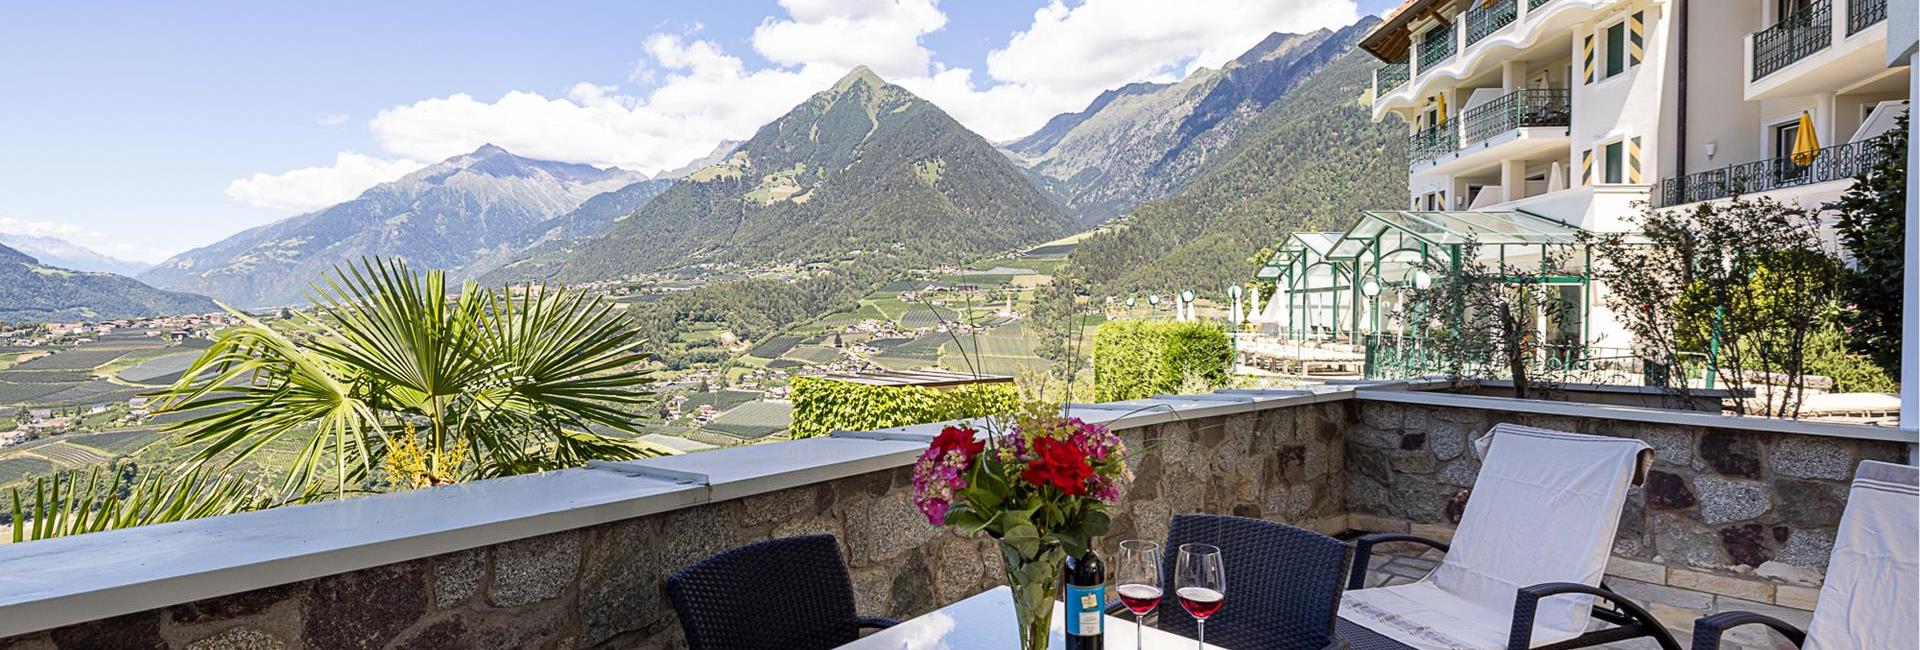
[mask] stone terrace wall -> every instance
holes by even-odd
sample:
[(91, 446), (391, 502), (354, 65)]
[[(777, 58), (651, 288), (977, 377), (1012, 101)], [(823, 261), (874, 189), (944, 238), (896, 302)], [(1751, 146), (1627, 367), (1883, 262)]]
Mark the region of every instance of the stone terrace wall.
[(1362, 399), (1356, 402), (1358, 419), (1347, 430), (1347, 500), (1352, 528), (1363, 530), (1406, 530), (1446, 538), (1457, 523), (1479, 466), (1469, 442), (1500, 421), (1566, 431), (1643, 439), (1653, 447), (1656, 460), (1644, 483), (1629, 494), (1608, 572), (1641, 585), (1675, 588), (1811, 610), (1826, 567), (1854, 468), (1864, 459), (1905, 462), (1904, 443), (1734, 429), (1654, 424), (1596, 417), (1577, 417), (1463, 407), (1429, 406)]
[[(267, 588), (0, 640), (0, 650), (59, 648), (310, 648), (336, 650), (371, 648), (660, 648), (684, 646), (676, 619), (662, 591), (663, 576), (707, 555), (748, 542), (791, 535), (830, 533), (839, 539), (850, 567), (862, 614), (911, 617), (1001, 583), (998, 554), (990, 542), (928, 525), (912, 503), (909, 470), (899, 468), (628, 520)], [(1204, 511), (1263, 517), (1338, 532), (1345, 528), (1344, 426), (1351, 417), (1351, 401), (1291, 406), (1121, 430), (1133, 449), (1144, 449), (1130, 494), (1117, 509), (1111, 539), (1164, 536), (1170, 513)]]

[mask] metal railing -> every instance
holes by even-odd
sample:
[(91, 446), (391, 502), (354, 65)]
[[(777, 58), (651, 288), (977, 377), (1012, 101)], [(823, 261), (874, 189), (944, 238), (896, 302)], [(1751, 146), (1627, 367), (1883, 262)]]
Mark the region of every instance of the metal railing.
[(1849, 5), (1847, 34), (1850, 36), (1868, 27), (1883, 21), (1887, 18), (1887, 0), (1850, 0)]
[[(1674, 387), (1706, 385), (1706, 379), (1714, 374), (1713, 365), (1707, 354), (1681, 351), (1672, 361), (1661, 361), (1644, 357), (1629, 349), (1569, 344), (1542, 344), (1534, 346), (1522, 363), (1534, 382)], [(1500, 350), (1444, 350), (1426, 337), (1398, 336), (1391, 334), (1368, 334), (1364, 339), (1364, 376), (1368, 379), (1396, 380), (1438, 376), (1503, 380), (1513, 378), (1509, 362)]]
[(1410, 167), (1443, 154), (1455, 152), (1459, 149), (1458, 128), (1454, 122), (1449, 121), (1436, 125), (1431, 125), (1415, 133), (1410, 137), (1408, 147)]
[(1884, 161), (1889, 155), (1884, 144), (1891, 136), (1883, 135), (1874, 138), (1822, 148), (1810, 164), (1802, 165), (1785, 156), (1739, 164), (1662, 180), (1654, 193), (1655, 207), (1666, 207), (1739, 195), (1856, 177)]
[(1531, 11), (1540, 7), (1552, 1), (1553, 0), (1529, 0), (1528, 9)]
[(1518, 8), (1517, 0), (1494, 0), (1489, 4), (1475, 3), (1474, 7), (1466, 12), (1463, 19), (1465, 23), (1466, 41), (1470, 45), (1514, 22), (1517, 17)]
[(1375, 94), (1376, 98), (1405, 84), (1410, 78), (1408, 63), (1404, 61), (1390, 62), (1376, 70), (1376, 80)]
[(1832, 0), (1818, 0), (1774, 25), (1753, 35), (1753, 79), (1758, 80), (1831, 45), (1832, 39)]
[(1469, 109), (1462, 114), (1463, 142), (1469, 144), (1482, 141), (1497, 135), (1525, 127), (1565, 127), (1570, 125), (1570, 92), (1565, 89), (1520, 89), (1499, 98)]
[(1434, 65), (1454, 55), (1456, 43), (1454, 37), (1454, 28), (1450, 25), (1444, 25), (1432, 29), (1423, 36), (1420, 45), (1418, 55), (1419, 70), (1423, 74)]

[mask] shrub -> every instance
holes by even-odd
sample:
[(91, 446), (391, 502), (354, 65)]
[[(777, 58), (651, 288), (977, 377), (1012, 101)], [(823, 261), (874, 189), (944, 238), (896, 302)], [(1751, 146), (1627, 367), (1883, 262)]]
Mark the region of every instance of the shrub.
[(1224, 329), (1216, 323), (1133, 320), (1122, 320), (1103, 323), (1095, 334), (1094, 355), (1095, 392), (1097, 401), (1106, 402), (1141, 398), (1163, 393), (1192, 392), (1197, 388), (1208, 390), (1225, 385), (1230, 378), (1230, 365), (1234, 354), (1232, 341)]
[(860, 431), (1014, 412), (1018, 407), (1018, 389), (1011, 383), (972, 384), (943, 389), (909, 386), (873, 386), (799, 376), (791, 381), (790, 392), (794, 407), (790, 434), (796, 438), (823, 436), (837, 430)]

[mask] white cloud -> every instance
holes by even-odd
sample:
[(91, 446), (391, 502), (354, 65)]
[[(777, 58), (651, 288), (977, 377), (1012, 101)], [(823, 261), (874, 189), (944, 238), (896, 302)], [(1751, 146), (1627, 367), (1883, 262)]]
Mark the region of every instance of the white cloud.
[(70, 240), (104, 236), (100, 231), (74, 224), (24, 219), (14, 217), (0, 216), (0, 232), (39, 237), (51, 237)]
[(376, 139), (390, 153), (436, 161), (490, 143), (529, 157), (657, 171), (678, 166), (708, 153), (720, 140), (743, 138), (843, 75), (846, 69), (812, 64), (797, 70), (776, 68), (748, 71), (739, 58), (728, 55), (714, 42), (656, 33), (642, 41), (648, 60), (641, 69), (657, 81), (656, 87), (643, 96), (622, 95), (617, 87), (578, 83), (564, 97), (550, 98), (535, 92), (513, 91), (490, 103), (462, 93), (382, 110), (370, 123)]
[(317, 119), (317, 123), (322, 126), (337, 126), (343, 124), (349, 120), (349, 116), (344, 114), (326, 114)]
[(770, 61), (787, 66), (822, 66), (845, 69), (865, 64), (887, 79), (926, 76), (934, 54), (920, 44), (920, 38), (945, 26), (947, 17), (929, 0), (779, 0), (790, 16), (788, 20), (765, 19), (752, 35), (753, 48)]
[(248, 178), (233, 180), (225, 192), (232, 199), (251, 206), (296, 212), (306, 212), (349, 200), (376, 184), (397, 179), (425, 165), (409, 159), (386, 160), (351, 152), (338, 153), (333, 166), (300, 168), (277, 174), (257, 173)]
[(164, 260), (169, 256), (170, 251), (149, 245), (120, 241), (101, 231), (76, 224), (24, 219), (14, 217), (0, 216), (0, 233), (18, 234), (39, 237), (52, 237), (83, 246), (96, 252), (120, 259), (154, 263)]

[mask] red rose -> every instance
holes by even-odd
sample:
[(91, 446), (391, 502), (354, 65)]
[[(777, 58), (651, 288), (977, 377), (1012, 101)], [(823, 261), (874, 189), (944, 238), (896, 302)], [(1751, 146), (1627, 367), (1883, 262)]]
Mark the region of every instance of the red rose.
[(955, 450), (962, 452), (963, 456), (970, 461), (977, 454), (984, 449), (984, 442), (976, 440), (976, 431), (970, 427), (954, 426), (948, 426), (937, 436), (931, 444), (932, 448), (940, 450), (942, 456), (946, 451)]
[(1035, 458), (1021, 474), (1021, 478), (1036, 486), (1054, 485), (1067, 495), (1078, 496), (1085, 493), (1085, 481), (1094, 473), (1085, 453), (1066, 441), (1043, 437), (1035, 440), (1033, 448)]

